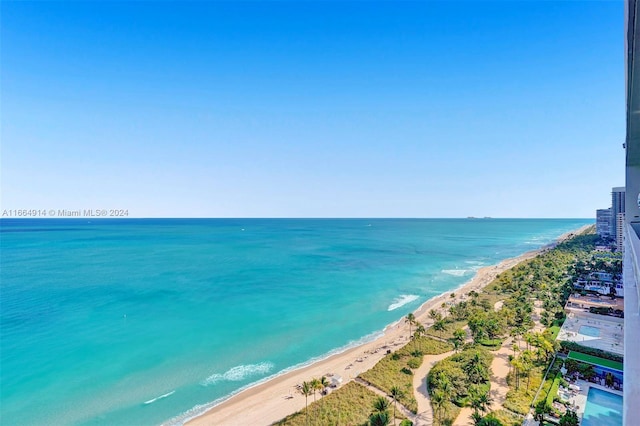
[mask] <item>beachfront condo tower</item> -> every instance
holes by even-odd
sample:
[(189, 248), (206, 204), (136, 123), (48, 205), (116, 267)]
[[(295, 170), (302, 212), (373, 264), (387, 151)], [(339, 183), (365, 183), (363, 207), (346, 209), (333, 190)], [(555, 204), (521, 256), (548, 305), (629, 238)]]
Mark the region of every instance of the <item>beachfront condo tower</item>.
[[(622, 243), (622, 234), (618, 234), (617, 230), (620, 219), (620, 214), (624, 215), (625, 211), (625, 187), (613, 187), (612, 191), (611, 222), (610, 231), (611, 229), (611, 235), (614, 239), (619, 248)], [(622, 217), (622, 221), (624, 222), (624, 217)]]
[(599, 236), (604, 239), (607, 239), (611, 237), (611, 208), (606, 209), (598, 209), (596, 212), (596, 231)]

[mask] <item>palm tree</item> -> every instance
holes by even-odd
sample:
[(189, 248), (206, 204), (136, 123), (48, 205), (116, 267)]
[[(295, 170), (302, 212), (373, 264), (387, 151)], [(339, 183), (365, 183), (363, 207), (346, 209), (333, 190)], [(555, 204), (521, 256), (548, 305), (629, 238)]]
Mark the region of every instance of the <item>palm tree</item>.
[(415, 322), (416, 321), (415, 316), (413, 313), (409, 313), (405, 318), (405, 323), (406, 321), (409, 325), (409, 337), (410, 339), (412, 335), (411, 328), (412, 326)]
[(435, 389), (432, 394), (431, 397), (432, 404), (434, 408), (434, 419), (441, 419), (440, 414), (445, 405), (447, 400), (443, 392), (439, 389)]
[(529, 333), (525, 333), (524, 338), (527, 344), (527, 350), (530, 350), (530, 347), (533, 346), (534, 341), (536, 340), (534, 335), (532, 333), (528, 332)]
[(512, 348), (514, 357), (516, 353), (516, 351), (517, 353), (520, 349), (518, 344), (517, 343), (513, 343)]
[(514, 369), (515, 383), (516, 390), (520, 389), (519, 388), (519, 378), (520, 378), (519, 374), (523, 367), (523, 364), (520, 358), (515, 358), (511, 361), (511, 365), (512, 365)]
[(523, 373), (527, 376), (527, 383), (526, 390), (528, 391), (530, 383), (530, 379), (531, 375), (530, 373), (534, 366), (531, 360), (525, 359), (524, 359), (522, 363), (522, 369)]
[(446, 326), (444, 320), (440, 319), (435, 322), (432, 327), (433, 327), (434, 331), (439, 331), (440, 333), (440, 338), (442, 338), (442, 333), (445, 329), (446, 331)]
[(416, 322), (417, 326), (416, 330), (414, 334), (416, 337), (420, 337), (424, 335), (426, 333), (426, 329), (425, 328), (422, 324)]
[[(322, 396), (326, 389), (330, 384), (326, 377), (327, 376), (322, 376), (318, 381), (318, 390), (320, 390)], [(321, 411), (322, 413), (324, 407), (324, 403), (321, 398), (321, 403), (320, 405)]]
[(432, 308), (429, 312), (429, 318), (434, 322), (440, 319), (441, 319), (441, 314), (435, 310), (433, 309)]
[(387, 398), (383, 397), (384, 396), (380, 396), (373, 402), (374, 412), (387, 412), (391, 404), (390, 403)]
[(393, 386), (390, 390), (390, 394), (392, 397), (394, 402), (393, 407), (394, 405), (393, 414), (393, 420), (395, 424), (396, 414), (396, 404), (398, 399), (403, 395), (403, 391), (397, 386)]
[(480, 401), (480, 393), (477, 388), (478, 387), (473, 386), (470, 390), (470, 394), (469, 405), (474, 411), (475, 417), (473, 418), (474, 422), (477, 420), (477, 417), (482, 417), (478, 414), (482, 408), (482, 404)]
[(453, 398), (455, 390), (452, 382), (448, 376), (444, 375), (440, 375), (436, 384), (435, 385), (439, 391), (444, 395), (445, 400), (449, 401)]
[(473, 420), (473, 424), (476, 426), (478, 426), (481, 424), (482, 420), (482, 415), (481, 415), (476, 411), (475, 411), (471, 414), (470, 418)]
[(478, 400), (480, 407), (480, 409), (483, 413), (488, 411), (490, 407), (493, 402), (493, 398), (490, 396), (488, 392), (483, 392), (478, 396)]
[(300, 390), (301, 392), (305, 397), (305, 407), (306, 423), (308, 426), (308, 396), (313, 392), (315, 395), (315, 391), (311, 383), (304, 381)]
[(503, 424), (493, 413), (489, 413), (489, 414), (480, 420), (479, 425), (480, 426), (502, 426)]
[(416, 340), (425, 335), (426, 331), (425, 327), (421, 324), (418, 322), (416, 322), (417, 326), (414, 336), (417, 338), (415, 339), (414, 340), (414, 351), (416, 348)]
[(480, 383), (484, 379), (486, 371), (486, 367), (484, 364), (482, 359), (477, 352), (470, 360), (464, 368), (465, 372), (469, 377), (470, 381), (475, 384)]
[(540, 349), (544, 352), (544, 356), (546, 361), (549, 361), (550, 355), (554, 352), (554, 348), (553, 344), (546, 339), (545, 338), (541, 338), (540, 345)]
[(320, 378), (321, 391), (325, 391), (328, 386), (329, 388), (330, 383), (325, 375)]
[(456, 353), (462, 344), (463, 344), (466, 337), (466, 332), (462, 329), (458, 329), (454, 331), (453, 336), (453, 341), (454, 347), (456, 351)]
[(320, 380), (316, 378), (312, 378), (310, 382), (310, 386), (311, 385), (314, 398), (314, 402), (316, 402), (316, 391), (321, 389), (321, 387)]
[(370, 415), (369, 420), (369, 425), (372, 426), (385, 426), (389, 425), (390, 421), (389, 420), (388, 413), (384, 412), (377, 412)]

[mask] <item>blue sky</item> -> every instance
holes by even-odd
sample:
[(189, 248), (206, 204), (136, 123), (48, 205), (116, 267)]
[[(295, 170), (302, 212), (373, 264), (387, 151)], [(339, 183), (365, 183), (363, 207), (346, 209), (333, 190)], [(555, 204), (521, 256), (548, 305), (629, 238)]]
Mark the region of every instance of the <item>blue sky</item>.
[(144, 217), (594, 217), (595, 209), (609, 206), (611, 187), (624, 183), (624, 74), (622, 1), (479, 1), (409, 2), (269, 1), (257, 2), (2, 2), (0, 15), (2, 209), (128, 209), (131, 216)]

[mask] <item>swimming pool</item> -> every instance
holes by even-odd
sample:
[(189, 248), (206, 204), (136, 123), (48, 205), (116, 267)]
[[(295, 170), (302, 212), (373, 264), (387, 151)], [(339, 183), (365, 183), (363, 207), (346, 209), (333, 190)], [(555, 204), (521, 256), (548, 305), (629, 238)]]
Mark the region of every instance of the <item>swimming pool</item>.
[(622, 396), (598, 389), (590, 387), (587, 397), (585, 410), (581, 424), (581, 426), (622, 426), (622, 408), (623, 400)]
[(580, 327), (579, 332), (581, 334), (592, 337), (599, 337), (600, 335), (600, 329), (596, 327), (585, 325), (584, 325)]

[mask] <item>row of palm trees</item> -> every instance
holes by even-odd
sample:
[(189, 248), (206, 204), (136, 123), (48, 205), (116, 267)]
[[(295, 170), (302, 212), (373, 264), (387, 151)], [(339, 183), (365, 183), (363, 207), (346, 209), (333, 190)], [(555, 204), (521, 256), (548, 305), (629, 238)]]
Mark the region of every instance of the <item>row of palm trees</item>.
[(523, 376), (527, 377), (527, 384), (526, 388), (528, 391), (530, 379), (529, 374), (536, 364), (536, 357), (538, 365), (543, 361), (548, 362), (556, 351), (556, 344), (550, 340), (551, 336), (546, 333), (524, 333), (524, 339), (527, 344), (526, 349), (521, 352), (520, 356), (515, 355), (520, 351), (519, 343), (515, 342), (512, 344), (513, 355), (509, 355), (509, 361), (510, 367), (513, 371), (516, 391), (520, 387), (520, 378)]
[(314, 402), (316, 402), (316, 393), (318, 390), (322, 394), (330, 384), (325, 375), (320, 378), (313, 378), (309, 381), (304, 381), (301, 386), (300, 391), (305, 397), (305, 408), (306, 424), (309, 425), (308, 410), (308, 397), (313, 394)]
[(432, 308), (429, 312), (429, 318), (433, 321), (433, 325), (432, 326), (433, 330), (441, 333), (440, 336), (442, 339), (442, 332), (446, 330), (446, 324), (445, 320), (440, 312), (433, 309)]

